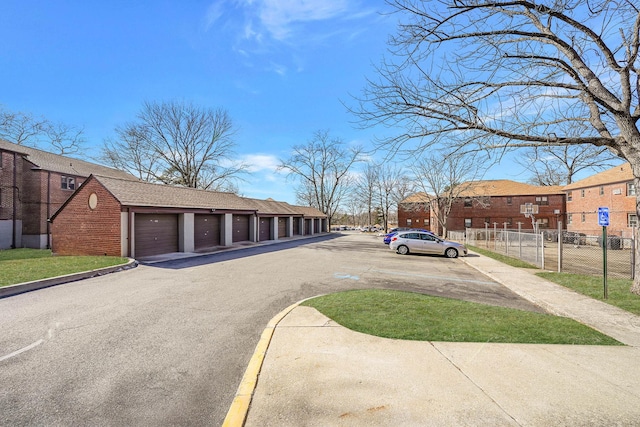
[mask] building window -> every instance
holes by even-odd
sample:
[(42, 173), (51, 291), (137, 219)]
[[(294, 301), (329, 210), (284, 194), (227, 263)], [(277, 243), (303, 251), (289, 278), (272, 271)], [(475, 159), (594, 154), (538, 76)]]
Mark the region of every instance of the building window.
[(407, 226), (409, 226), (409, 228), (412, 224), (412, 219), (407, 219)]
[(472, 225), (472, 219), (470, 218), (465, 218), (464, 220), (465, 228), (470, 228)]
[(548, 222), (549, 224), (548, 218), (539, 218), (541, 219), (537, 219), (537, 221), (539, 228), (548, 228)]
[(628, 182), (627, 185), (627, 196), (634, 196), (636, 195), (636, 191), (635, 184), (632, 182)]
[(548, 205), (548, 197), (546, 196), (537, 196), (536, 199), (536, 204), (541, 205)]
[(637, 227), (638, 225), (637, 214), (628, 214), (628, 227)]
[(585, 196), (585, 189), (581, 189), (581, 197), (584, 198)]
[(75, 190), (75, 178), (71, 177), (63, 176), (61, 178), (61, 188), (67, 190)]
[(581, 221), (582, 223), (586, 222), (586, 216), (583, 212), (581, 215)]
[(429, 219), (425, 219), (424, 222), (425, 226), (428, 226), (429, 224)]
[(464, 201), (464, 206), (467, 207), (472, 207), (472, 199), (470, 197), (466, 197)]
[(509, 195), (506, 199), (507, 206), (508, 205), (512, 205), (512, 197), (510, 196)]
[(600, 196), (604, 195), (604, 186), (600, 186), (599, 189), (599, 195), (602, 195)]
[(415, 220), (417, 221), (415, 221), (417, 225), (420, 221), (419, 217), (418, 219)]
[(567, 194), (567, 201), (572, 201), (572, 193), (570, 190)]
[(567, 214), (567, 224), (572, 224), (572, 214)]
[(491, 222), (491, 218), (489, 217), (485, 217), (484, 222), (490, 224)]
[(511, 226), (513, 221), (512, 222), (512, 218), (507, 218), (507, 222), (506, 220), (508, 226)]

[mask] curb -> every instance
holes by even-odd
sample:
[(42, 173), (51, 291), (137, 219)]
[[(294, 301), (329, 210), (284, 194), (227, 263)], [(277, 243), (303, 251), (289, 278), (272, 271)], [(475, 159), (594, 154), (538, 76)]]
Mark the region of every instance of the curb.
[(138, 263), (135, 259), (129, 259), (128, 263), (114, 266), (66, 275), (35, 281), (28, 282), (2, 287), (0, 287), (0, 298), (8, 297), (36, 290), (71, 282), (121, 271), (137, 267)]
[(293, 304), (284, 309), (270, 320), (263, 332), (245, 372), (229, 410), (222, 425), (224, 427), (242, 427), (245, 423), (251, 402), (258, 380), (264, 359), (276, 327), (281, 320), (302, 302), (306, 301), (306, 299)]

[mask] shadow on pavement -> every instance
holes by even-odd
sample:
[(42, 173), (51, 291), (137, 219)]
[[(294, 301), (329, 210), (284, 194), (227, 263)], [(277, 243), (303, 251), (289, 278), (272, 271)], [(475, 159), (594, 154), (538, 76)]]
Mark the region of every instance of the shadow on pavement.
[(168, 259), (164, 261), (155, 261), (151, 263), (142, 259), (138, 261), (142, 264), (152, 267), (171, 269), (181, 269), (227, 261), (273, 252), (304, 246), (309, 244), (330, 241), (343, 236), (332, 233), (314, 237), (292, 240), (263, 243), (256, 243), (249, 246), (237, 246), (206, 254), (192, 254), (192, 256), (176, 259)]

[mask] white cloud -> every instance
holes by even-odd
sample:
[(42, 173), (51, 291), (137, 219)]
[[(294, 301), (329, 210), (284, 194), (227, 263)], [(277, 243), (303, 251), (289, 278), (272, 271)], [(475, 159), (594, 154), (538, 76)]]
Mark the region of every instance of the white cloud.
[(277, 168), (279, 161), (277, 157), (273, 155), (267, 154), (250, 154), (242, 156), (241, 161), (249, 166), (249, 172), (253, 173), (258, 172), (267, 171), (275, 173), (277, 172)]
[(349, 8), (348, 0), (336, 0), (332, 1), (320, 0), (263, 0), (259, 14), (260, 19), (262, 23), (274, 39), (279, 40), (285, 40), (291, 33), (291, 25), (294, 23), (301, 23), (331, 19), (347, 12)]
[(223, 14), (225, 0), (218, 0), (209, 5), (205, 15), (205, 23), (204, 21), (205, 30), (209, 30), (221, 17)]

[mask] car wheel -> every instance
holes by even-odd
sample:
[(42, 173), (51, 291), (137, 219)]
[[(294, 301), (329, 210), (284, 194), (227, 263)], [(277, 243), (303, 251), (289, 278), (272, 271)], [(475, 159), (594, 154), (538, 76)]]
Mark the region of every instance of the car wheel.
[(456, 258), (458, 255), (458, 251), (454, 248), (448, 248), (445, 252), (445, 256), (448, 258)]
[(406, 255), (409, 253), (409, 249), (407, 246), (403, 245), (402, 245), (397, 248), (397, 253), (402, 255)]

